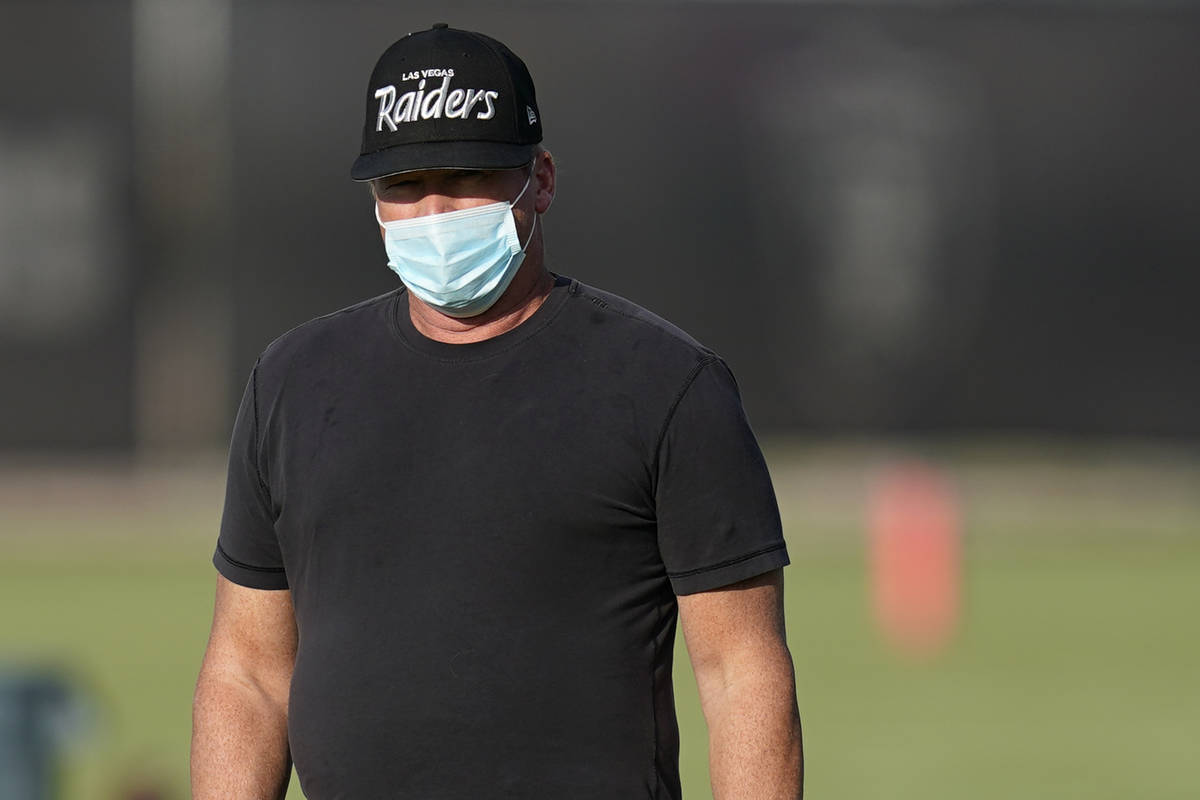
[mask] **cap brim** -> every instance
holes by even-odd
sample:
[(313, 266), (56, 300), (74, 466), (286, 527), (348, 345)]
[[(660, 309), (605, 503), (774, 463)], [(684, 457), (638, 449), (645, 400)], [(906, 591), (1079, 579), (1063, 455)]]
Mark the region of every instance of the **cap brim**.
[(458, 141), (454, 142), (434, 142), (408, 143), (361, 155), (355, 161), (351, 170), (351, 178), (356, 181), (365, 181), (411, 171), (431, 169), (509, 169), (523, 166), (533, 159), (535, 144), (519, 144), (476, 141)]

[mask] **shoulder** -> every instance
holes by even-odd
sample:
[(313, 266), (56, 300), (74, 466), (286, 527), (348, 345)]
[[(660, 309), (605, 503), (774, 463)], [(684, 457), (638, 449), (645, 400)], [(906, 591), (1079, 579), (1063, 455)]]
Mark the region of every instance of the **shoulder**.
[(573, 280), (570, 291), (572, 300), (577, 303), (575, 317), (583, 316), (594, 335), (605, 329), (610, 330), (609, 337), (630, 348), (622, 354), (628, 357), (635, 357), (639, 351), (646, 350), (645, 354), (656, 359), (665, 359), (691, 363), (720, 360), (716, 354), (684, 330), (649, 310), (621, 296)]
[(378, 339), (391, 336), (391, 316), (396, 298), (402, 290), (394, 290), (389, 292), (328, 313), (300, 324), (275, 339), (262, 351), (256, 368), (261, 380), (278, 379), (299, 364), (316, 365), (335, 359), (340, 359)]

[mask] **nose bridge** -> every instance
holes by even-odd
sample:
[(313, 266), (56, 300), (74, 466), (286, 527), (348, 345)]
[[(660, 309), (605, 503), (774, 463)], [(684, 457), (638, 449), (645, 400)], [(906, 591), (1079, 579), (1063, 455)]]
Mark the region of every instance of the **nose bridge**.
[(452, 191), (452, 186), (446, 173), (439, 170), (425, 175), (422, 182), (423, 196), (420, 203), (422, 215), (436, 214), (456, 210), (456, 199)]
[(448, 212), (455, 210), (455, 198), (436, 187), (431, 187), (426, 193), (421, 201), (421, 215), (428, 215)]

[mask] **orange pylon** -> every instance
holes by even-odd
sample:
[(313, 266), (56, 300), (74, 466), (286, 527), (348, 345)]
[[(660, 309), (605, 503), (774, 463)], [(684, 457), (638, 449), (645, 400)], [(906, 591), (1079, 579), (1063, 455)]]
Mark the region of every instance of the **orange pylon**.
[(872, 488), (869, 500), (868, 522), (870, 577), (876, 623), (889, 643), (906, 655), (928, 657), (940, 652), (951, 639), (958, 624), (961, 601), (961, 518), (958, 501), (947, 480), (935, 468), (921, 462), (905, 462), (885, 469)]

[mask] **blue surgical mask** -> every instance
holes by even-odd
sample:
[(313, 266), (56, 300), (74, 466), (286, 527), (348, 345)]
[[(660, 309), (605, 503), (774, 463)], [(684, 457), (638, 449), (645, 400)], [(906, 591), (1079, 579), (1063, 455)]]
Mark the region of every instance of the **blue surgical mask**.
[(389, 222), (381, 221), (376, 202), (376, 217), (384, 231), (384, 242), (390, 266), (414, 295), (449, 316), (470, 317), (486, 311), (501, 297), (522, 264), (529, 241), (520, 243), (511, 209), (528, 188), (533, 170), (516, 199), (460, 210)]

